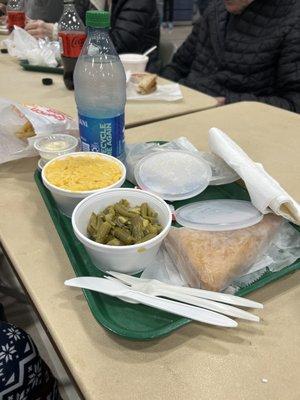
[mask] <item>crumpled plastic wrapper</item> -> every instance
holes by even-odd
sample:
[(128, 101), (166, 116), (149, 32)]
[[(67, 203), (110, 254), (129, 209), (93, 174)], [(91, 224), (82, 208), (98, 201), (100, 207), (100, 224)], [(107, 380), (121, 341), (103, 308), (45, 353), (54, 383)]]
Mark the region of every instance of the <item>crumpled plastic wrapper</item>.
[[(240, 289), (252, 284), (268, 271), (276, 272), (295, 263), (300, 257), (300, 232), (289, 223), (284, 221), (268, 246), (263, 250), (260, 255), (241, 275), (233, 277), (232, 281), (228, 281), (227, 287), (225, 288), (225, 292), (234, 294)], [(141, 278), (152, 279), (157, 279), (169, 284), (177, 286), (189, 286), (187, 281), (180, 273), (176, 265), (171, 258), (164, 244), (160, 250), (154, 262), (142, 272)]]
[(226, 183), (234, 182), (240, 177), (219, 157), (211, 153), (200, 151), (185, 137), (180, 137), (176, 139), (161, 145), (158, 143), (145, 143), (145, 142), (134, 144), (126, 145), (126, 156), (127, 180), (128, 180), (135, 185), (137, 184), (134, 175), (134, 168), (141, 159), (154, 152), (169, 150), (181, 150), (195, 153), (210, 165), (212, 172), (212, 178), (209, 185), (215, 185), (222, 184), (226, 178)]
[(53, 67), (57, 67), (60, 61), (60, 53), (59, 42), (57, 41), (52, 42), (47, 39), (35, 39), (32, 35), (28, 34), (25, 30), (19, 27), (16, 27), (7, 39), (3, 40), (3, 43), (6, 47), (10, 56), (18, 58), (20, 60), (28, 60), (29, 64), (33, 65)]
[[(38, 106), (25, 106), (21, 105), (16, 102), (0, 98), (0, 164), (6, 162), (22, 158), (33, 156), (37, 154), (33, 145), (37, 137), (42, 136), (48, 136), (55, 133), (65, 133), (78, 136), (78, 127), (77, 123), (74, 119), (63, 113), (48, 107)], [(21, 139), (17, 136), (25, 127), (30, 122), (34, 131), (34, 136), (27, 138)]]

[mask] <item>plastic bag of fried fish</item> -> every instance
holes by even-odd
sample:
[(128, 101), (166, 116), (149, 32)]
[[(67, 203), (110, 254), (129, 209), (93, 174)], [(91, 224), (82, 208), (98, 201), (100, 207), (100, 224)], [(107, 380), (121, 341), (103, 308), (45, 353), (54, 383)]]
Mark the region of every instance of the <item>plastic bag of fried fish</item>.
[(233, 231), (224, 231), (216, 232), (200, 231), (184, 228), (173, 228), (167, 237), (154, 263), (143, 271), (141, 278), (156, 279), (177, 286), (188, 286), (217, 291), (222, 291), (233, 293), (253, 283), (266, 273), (279, 271), (297, 261), (300, 257), (300, 233), (291, 224), (272, 214), (268, 214), (260, 223), (250, 227)]

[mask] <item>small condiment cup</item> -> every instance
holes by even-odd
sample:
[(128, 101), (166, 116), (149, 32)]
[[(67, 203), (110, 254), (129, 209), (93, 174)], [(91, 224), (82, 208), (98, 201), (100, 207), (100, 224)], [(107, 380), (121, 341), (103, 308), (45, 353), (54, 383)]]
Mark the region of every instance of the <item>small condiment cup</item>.
[(76, 137), (66, 134), (54, 134), (52, 135), (38, 138), (34, 143), (34, 148), (38, 151), (42, 161), (42, 165), (44, 165), (51, 160), (59, 156), (75, 152), (78, 145), (78, 140)]

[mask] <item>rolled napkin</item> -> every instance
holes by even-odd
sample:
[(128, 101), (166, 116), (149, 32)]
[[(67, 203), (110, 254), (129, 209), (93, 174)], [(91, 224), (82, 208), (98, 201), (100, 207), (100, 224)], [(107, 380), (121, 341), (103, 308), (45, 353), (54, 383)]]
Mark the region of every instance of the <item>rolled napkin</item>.
[(261, 164), (256, 163), (231, 139), (223, 132), (220, 129), (214, 128), (209, 129), (209, 146), (211, 151), (223, 159), (244, 181), (250, 196), (252, 204), (260, 211), (264, 214), (270, 213), (270, 209), (276, 214), (283, 217), (300, 226), (300, 206), (279, 184), (279, 183), (266, 172)]

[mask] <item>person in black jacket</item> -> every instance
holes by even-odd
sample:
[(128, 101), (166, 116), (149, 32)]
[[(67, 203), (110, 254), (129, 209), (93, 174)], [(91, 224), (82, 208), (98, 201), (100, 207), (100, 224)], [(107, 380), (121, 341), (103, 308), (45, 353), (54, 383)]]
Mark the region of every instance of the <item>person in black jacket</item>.
[(210, 0), (204, 15), (195, 25), (191, 34), (178, 50), (172, 61), (162, 72), (163, 76), (218, 98), (219, 105), (243, 101), (258, 101), (300, 113), (300, 0)]
[[(111, 29), (110, 36), (118, 53), (143, 53), (151, 47), (155, 45), (159, 46), (160, 32), (160, 27), (159, 14), (157, 8), (156, 0), (106, 0), (100, 1), (75, 0), (75, 6), (78, 13), (82, 20), (85, 21), (85, 12), (101, 3), (103, 9), (111, 10)], [(28, 0), (29, 15), (33, 20), (28, 23), (25, 28), (29, 33), (38, 38), (49, 37), (55, 39), (55, 24), (59, 20), (63, 10), (63, 1), (51, 0)], [(147, 69), (153, 72), (157, 72), (158, 68), (158, 52), (157, 50), (149, 56), (150, 60)]]
[[(156, 0), (112, 0), (111, 9), (111, 29), (110, 36), (118, 53), (136, 53), (141, 54), (153, 46), (159, 45), (160, 35), (160, 25), (159, 14), (157, 8)], [(152, 72), (157, 72), (158, 68), (158, 49), (149, 56), (149, 63), (146, 69)]]

